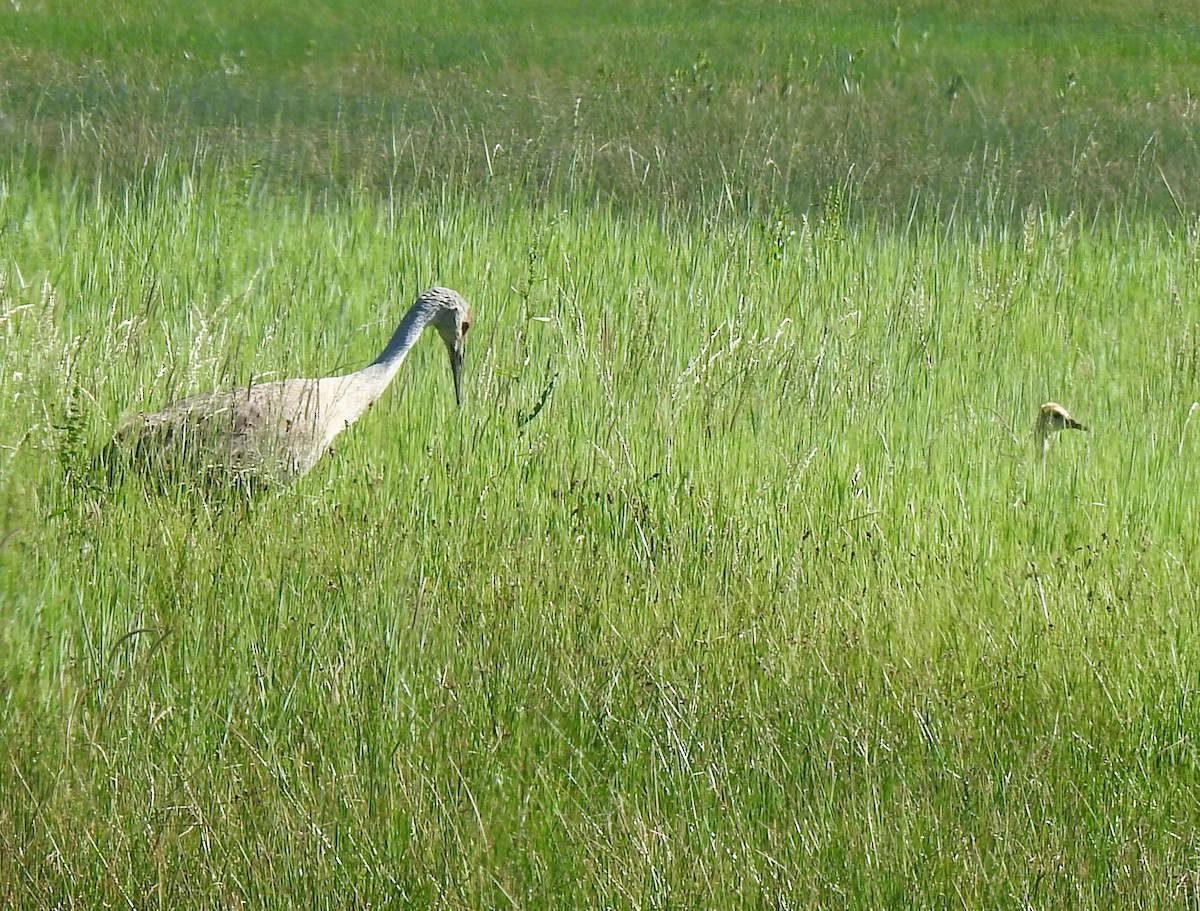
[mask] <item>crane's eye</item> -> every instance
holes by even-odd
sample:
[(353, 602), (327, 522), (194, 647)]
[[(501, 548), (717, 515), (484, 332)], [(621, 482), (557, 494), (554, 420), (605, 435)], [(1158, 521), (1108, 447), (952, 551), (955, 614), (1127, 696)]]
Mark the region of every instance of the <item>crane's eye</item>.
[(470, 322), (465, 320), (464, 320), (461, 326), (461, 335), (465, 336), (470, 327)]

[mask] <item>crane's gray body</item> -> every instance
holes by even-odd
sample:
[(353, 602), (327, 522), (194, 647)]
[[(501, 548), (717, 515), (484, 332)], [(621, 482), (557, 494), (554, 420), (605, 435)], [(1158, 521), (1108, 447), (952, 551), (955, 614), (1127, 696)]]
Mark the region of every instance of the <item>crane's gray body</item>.
[(450, 355), (456, 395), (460, 399), (463, 340), (470, 321), (468, 304), (456, 291), (433, 287), (418, 297), (380, 356), (366, 368), (343, 376), (276, 381), (209, 393), (183, 399), (158, 412), (130, 415), (117, 433), (108, 451), (110, 467), (118, 461), (131, 463), (139, 472), (163, 475), (185, 472), (212, 475), (248, 476), (266, 481), (289, 480), (305, 474), (317, 463), (340, 433), (357, 421), (386, 390), (412, 346), (429, 324), (439, 329)]
[(378, 396), (363, 396), (364, 389), (353, 382), (355, 375), (344, 377), (273, 382), (195, 396), (174, 403), (160, 412), (131, 415), (117, 434), (117, 440), (129, 444), (135, 459), (145, 468), (189, 467), (201, 471), (223, 470), (282, 478), (301, 476), (317, 463), (339, 433), (354, 423)]

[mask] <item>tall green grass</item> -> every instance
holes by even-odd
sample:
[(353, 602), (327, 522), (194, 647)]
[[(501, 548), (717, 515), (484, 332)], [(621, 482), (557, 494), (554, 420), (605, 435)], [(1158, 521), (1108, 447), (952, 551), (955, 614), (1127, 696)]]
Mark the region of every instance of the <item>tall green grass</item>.
[[(0, 199), (5, 242), (0, 303), (0, 594), (0, 881), (14, 906), (364, 906), (1175, 907), (1197, 903), (1196, 578), (1198, 547), (1196, 233), (1143, 221), (1078, 219), (1030, 208), (1016, 224), (883, 227), (824, 206), (825, 217), (748, 220), (724, 207), (647, 218), (612, 204), (558, 208), (447, 191), (386, 200), (365, 187), (337, 199), (255, 193), (200, 152), (191, 163), (166, 161), (115, 187), (9, 176)], [(456, 411), (439, 346), (419, 345), (390, 393), (313, 473), (286, 491), (242, 505), (69, 482), (123, 413), (218, 385), (350, 369), (374, 357), (417, 289), (436, 281), (458, 287), (475, 305), (466, 407)], [(1095, 431), (1061, 436), (1043, 461), (1030, 433), (1038, 404), (1057, 398)]]
[(687, 208), (725, 200), (756, 217), (818, 209), (830, 187), (853, 183), (852, 214), (904, 221), (912, 210), (942, 218), (982, 216), (1017, 224), (1028, 205), (1068, 214), (1179, 219), (1198, 210), (1193, 177), (1200, 164), (1195, 132), (1200, 20), (1193, 9), (1149, 2), (997, 3), (978, 10), (937, 3), (911, 5), (736, 3), (475, 3), (359, 5), (337, 0), (300, 9), (213, 1), (197, 7), (121, 0), (103, 4), (19, 3), (0, 19), (0, 74), (4, 78), (0, 160), (35, 175), (63, 169), (134, 179), (150, 160), (190, 158), (199, 144), (218, 149), (221, 166), (243, 171), (255, 186), (337, 193), (363, 188), (397, 197), (450, 185), (502, 200), (514, 192), (553, 207), (589, 200)]
[[(176, 5), (126, 0), (80, 8), (20, 0), (0, 17), (0, 897), (11, 907), (1139, 907), (1200, 907), (1196, 603), (1200, 373), (1194, 119), (1196, 15), (1147, 3), (944, 5), (598, 4)], [(97, 483), (87, 469), (122, 414), (228, 384), (353, 370), (375, 356), (417, 291), (439, 282), (474, 302), (465, 407), (457, 411), (439, 344), (419, 344), (388, 395), (297, 485), (247, 502)], [(1037, 406), (1054, 398), (1093, 428), (1060, 435), (1044, 458), (1031, 436)]]

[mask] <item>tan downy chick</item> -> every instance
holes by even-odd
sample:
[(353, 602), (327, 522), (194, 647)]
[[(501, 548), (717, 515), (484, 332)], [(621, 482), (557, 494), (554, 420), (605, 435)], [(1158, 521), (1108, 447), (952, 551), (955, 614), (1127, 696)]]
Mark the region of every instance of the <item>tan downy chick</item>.
[(1051, 435), (1062, 430), (1071, 430), (1088, 431), (1088, 427), (1075, 419), (1070, 414), (1063, 406), (1053, 402), (1049, 402), (1042, 405), (1039, 412), (1035, 428), (1035, 433), (1040, 441), (1043, 454), (1049, 451)]

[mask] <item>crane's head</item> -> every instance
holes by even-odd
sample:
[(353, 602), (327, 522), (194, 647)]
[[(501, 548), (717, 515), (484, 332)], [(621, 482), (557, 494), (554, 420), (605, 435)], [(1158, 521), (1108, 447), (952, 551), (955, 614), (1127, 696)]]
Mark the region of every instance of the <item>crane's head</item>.
[(419, 300), (434, 308), (432, 321), (446, 345), (449, 355), (457, 404), (462, 405), (462, 372), (465, 348), (465, 336), (471, 324), (471, 317), (469, 304), (459, 293), (451, 289), (442, 287), (432, 287), (421, 294)]

